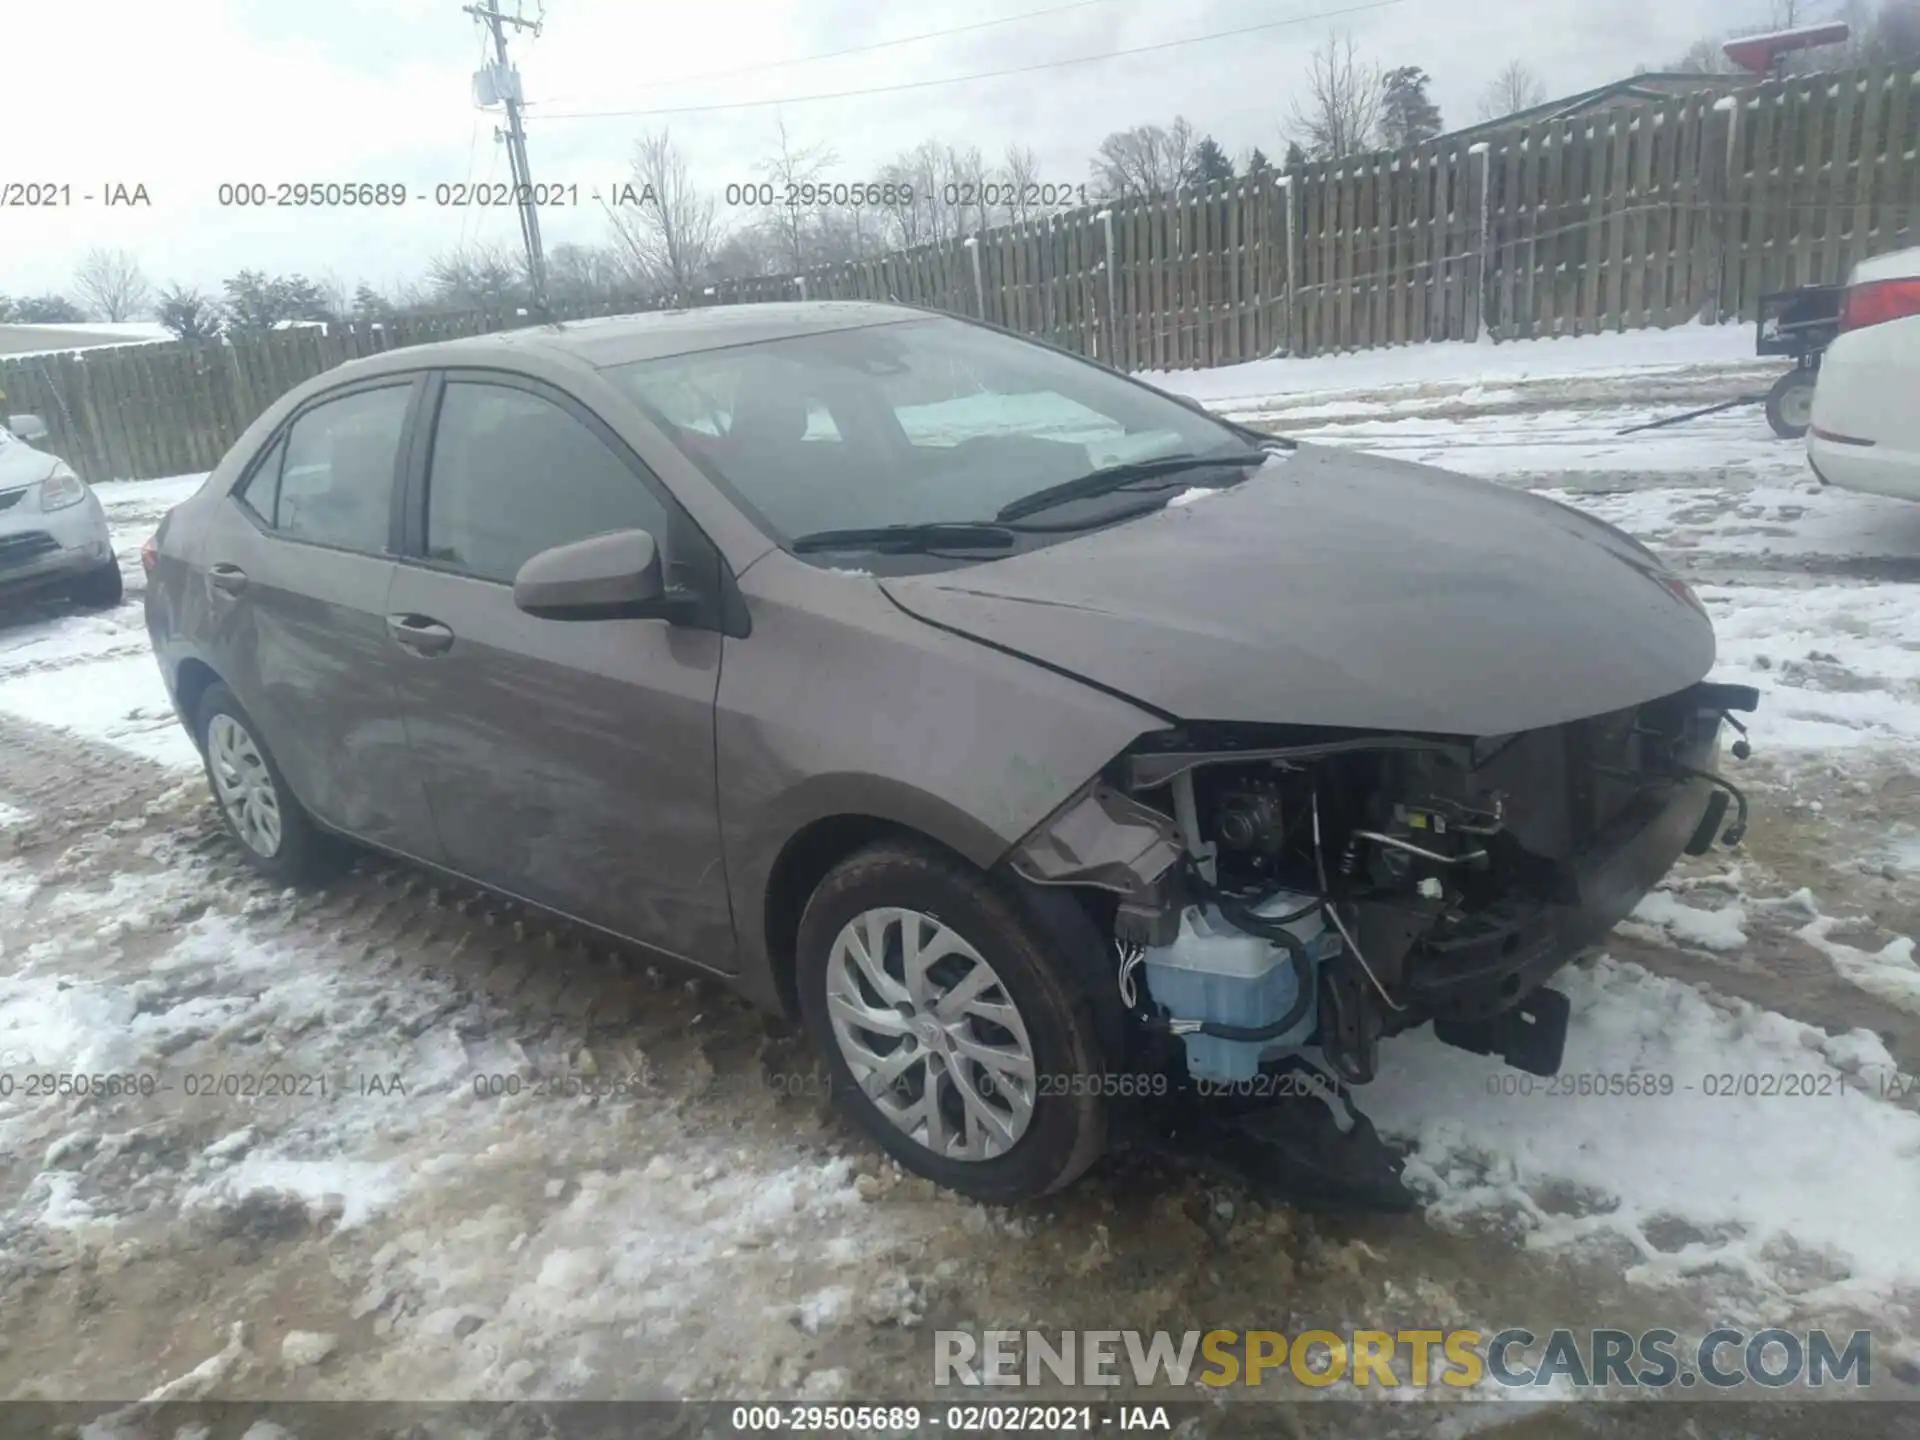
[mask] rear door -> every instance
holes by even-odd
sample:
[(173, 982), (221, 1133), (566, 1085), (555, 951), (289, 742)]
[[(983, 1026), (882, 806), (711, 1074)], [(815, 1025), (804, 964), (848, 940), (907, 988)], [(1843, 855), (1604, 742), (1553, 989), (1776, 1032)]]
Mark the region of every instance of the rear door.
[(399, 544), (399, 487), (412, 421), (428, 377), (424, 374), (386, 377), (322, 395), (298, 411), (214, 515), (202, 556), (215, 666), (254, 718), (296, 797), (325, 824), (379, 845), (426, 859), (437, 858), (438, 837), (410, 754), (394, 681), (397, 651), (387, 632), (387, 597), (396, 569), (391, 552)]
[(718, 833), (713, 730), (722, 635), (660, 620), (558, 621), (531, 617), (513, 605), (512, 582), (522, 562), (544, 549), (614, 530), (645, 528), (660, 545), (670, 577), (718, 565), (718, 556), (637, 456), (572, 398), (537, 381), (493, 371), (453, 372), (435, 397), (430, 446), (411, 472), (408, 545), (387, 603), (400, 647), (408, 734), (438, 825), (448, 864), (474, 878), (710, 967), (733, 968), (733, 939)]

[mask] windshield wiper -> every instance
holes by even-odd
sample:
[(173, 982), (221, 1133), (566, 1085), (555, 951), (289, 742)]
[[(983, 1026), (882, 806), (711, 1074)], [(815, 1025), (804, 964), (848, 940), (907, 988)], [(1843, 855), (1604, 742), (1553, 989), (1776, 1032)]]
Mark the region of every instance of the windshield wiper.
[(788, 544), (794, 554), (847, 550), (904, 553), (952, 549), (1006, 549), (1014, 545), (1015, 535), (1006, 526), (984, 521), (940, 521), (871, 527), (824, 530), (799, 536)]
[(1185, 454), (1110, 466), (1038, 491), (1002, 506), (994, 518), (1001, 522), (1012, 521), (1073, 500), (1096, 497), (1126, 488), (1141, 481), (1211, 466), (1259, 467), (1271, 457), (1265, 449), (1208, 456)]

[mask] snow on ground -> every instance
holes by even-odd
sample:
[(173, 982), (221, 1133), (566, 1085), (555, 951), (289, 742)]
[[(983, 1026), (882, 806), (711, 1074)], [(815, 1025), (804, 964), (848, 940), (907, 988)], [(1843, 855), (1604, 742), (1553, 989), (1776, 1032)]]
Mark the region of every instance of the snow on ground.
[[(798, 1046), (722, 995), (599, 953), (602, 942), (375, 861), (313, 896), (247, 880), (210, 825), (193, 751), (173, 720), (140, 624), (138, 543), (202, 478), (102, 486), (130, 589), (108, 615), (41, 606), (0, 620), (0, 732), (122, 761), (106, 797), (0, 781), (0, 1070), (165, 1076), (165, 1093), (0, 1101), (0, 1307), (29, 1306), (41, 1323), (0, 1354), (0, 1394), (142, 1394), (206, 1371), (222, 1392), (407, 1397), (914, 1394), (926, 1386), (929, 1325), (1245, 1324), (1276, 1304), (1311, 1323), (1664, 1324), (1693, 1333), (1727, 1316), (1794, 1324), (1869, 1320), (1889, 1347), (1920, 1340), (1920, 1106), (1904, 1094), (1920, 1064), (1920, 508), (1820, 489), (1753, 408), (1628, 438), (1623, 426), (1766, 386), (1745, 326), (1497, 346), (1438, 346), (1151, 377), (1245, 419), (1309, 439), (1444, 464), (1576, 505), (1637, 534), (1693, 582), (1720, 635), (1718, 674), (1762, 689), (1749, 765), (1728, 764), (1754, 802), (1747, 850), (1685, 863), (1589, 961), (1556, 982), (1574, 1002), (1566, 1075), (1653, 1077), (1654, 1095), (1524, 1093), (1516, 1071), (1415, 1034), (1390, 1041), (1362, 1105), (1407, 1146), (1425, 1218), (1375, 1224), (1311, 1217), (1120, 1158), (1047, 1204), (1008, 1215), (952, 1201), (882, 1162), (819, 1105)], [(100, 1297), (150, 1324), (132, 1340), (91, 1324)], [(281, 1076), (295, 1094), (223, 1094), (225, 1077)]]
[(1554, 338), (1496, 344), (1490, 340), (1471, 345), (1410, 345), (1303, 359), (1269, 359), (1213, 369), (1142, 373), (1140, 378), (1224, 409), (1253, 407), (1244, 402), (1267, 402), (1304, 395), (1350, 394), (1360, 397), (1351, 403), (1391, 409), (1393, 400), (1361, 393), (1436, 383), (1478, 388), (1514, 381), (1653, 374), (1687, 366), (1752, 364), (1752, 331), (1744, 327), (1687, 325), (1668, 331), (1638, 331), (1573, 338)]
[(128, 599), (112, 612), (76, 612), (57, 600), (18, 608), (0, 624), (0, 713), (106, 743), (184, 771), (198, 768), (199, 756), (179, 726), (147, 640), (141, 608), (145, 585), (137, 554), (168, 509), (194, 493), (206, 477), (197, 475), (152, 482), (113, 482), (93, 487), (107, 514), (111, 538), (126, 581)]
[[(1655, 1092), (1640, 1096), (1548, 1093), (1548, 1082), (1530, 1077), (1531, 1093), (1504, 1094), (1498, 1066), (1420, 1034), (1390, 1051), (1390, 1066), (1367, 1098), (1376, 1122), (1416, 1139), (1409, 1175), (1442, 1219), (1492, 1210), (1515, 1212), (1532, 1247), (1576, 1247), (1604, 1236), (1627, 1242), (1630, 1280), (1656, 1283), (1714, 1271), (1745, 1291), (1720, 1294), (1719, 1304), (1765, 1322), (1811, 1307), (1883, 1313), (1920, 1295), (1920, 1236), (1906, 1220), (1920, 1212), (1920, 1115), (1882, 1099), (1899, 1068), (1871, 1031), (1836, 1037), (1783, 1016), (1605, 959), (1568, 972), (1557, 984), (1572, 997), (1576, 1016), (1561, 1079), (1638, 1074)], [(1790, 1077), (1803, 1096), (1741, 1094), (1745, 1076)], [(1872, 1183), (1835, 1185), (1834, 1177), (1872, 1174)], [(1787, 1105), (1801, 1106), (1796, 1123), (1781, 1123)]]

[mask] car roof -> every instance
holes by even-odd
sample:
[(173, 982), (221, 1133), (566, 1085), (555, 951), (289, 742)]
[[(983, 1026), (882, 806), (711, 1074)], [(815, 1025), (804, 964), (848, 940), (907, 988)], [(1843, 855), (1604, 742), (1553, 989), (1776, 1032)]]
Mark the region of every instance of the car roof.
[(558, 351), (598, 368), (816, 333), (893, 324), (929, 317), (929, 312), (895, 305), (853, 301), (818, 301), (741, 304), (658, 311), (559, 322), (405, 347), (341, 365), (327, 374), (336, 381), (357, 373), (432, 365), (484, 365), (506, 361), (530, 349)]

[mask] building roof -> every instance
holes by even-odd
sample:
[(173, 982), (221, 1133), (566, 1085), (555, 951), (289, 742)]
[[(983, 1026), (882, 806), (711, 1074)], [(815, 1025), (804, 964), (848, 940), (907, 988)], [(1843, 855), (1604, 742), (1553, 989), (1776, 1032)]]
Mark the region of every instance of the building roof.
[(1619, 102), (1657, 101), (1699, 91), (1722, 94), (1757, 83), (1753, 75), (1704, 72), (1646, 72), (1450, 132), (1444, 138), (1455, 138), (1503, 130), (1540, 121), (1567, 117)]
[(92, 327), (39, 324), (0, 324), (0, 356), (7, 356), (49, 352), (55, 353), (102, 346), (146, 343), (174, 338), (158, 325), (143, 323)]

